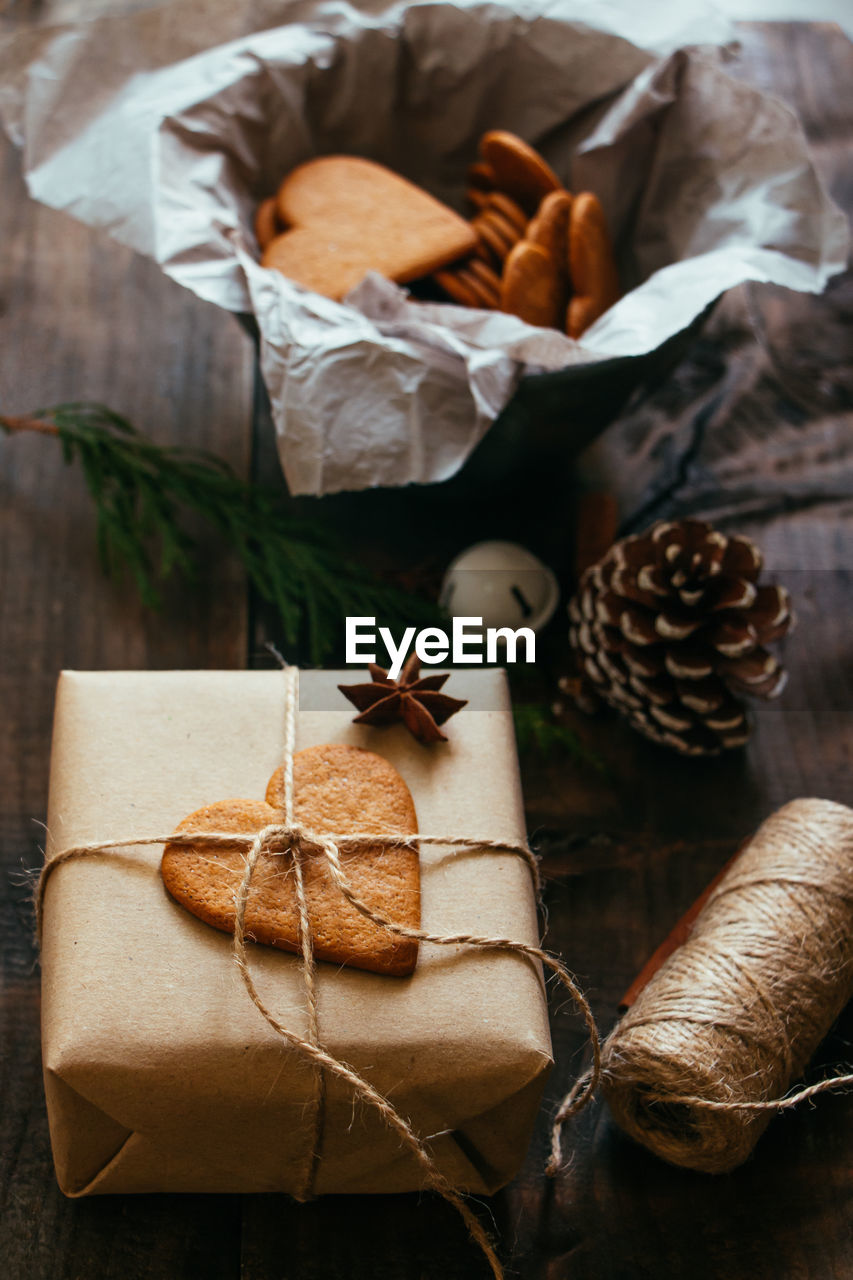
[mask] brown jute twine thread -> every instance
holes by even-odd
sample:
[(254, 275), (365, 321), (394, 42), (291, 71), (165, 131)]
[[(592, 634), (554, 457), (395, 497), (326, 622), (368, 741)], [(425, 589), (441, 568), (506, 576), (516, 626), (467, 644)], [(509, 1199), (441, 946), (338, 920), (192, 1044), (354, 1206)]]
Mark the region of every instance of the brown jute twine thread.
[[(559, 1145), (559, 1127), (588, 1103), (596, 1091), (600, 1069), (600, 1046), (595, 1022), (588, 1004), (564, 964), (540, 948), (510, 939), (469, 934), (439, 935), (407, 928), (381, 915), (355, 894), (341, 867), (339, 852), (382, 844), (388, 846), (450, 845), (456, 849), (517, 854), (529, 864), (538, 896), (540, 882), (537, 861), (527, 845), (469, 836), (371, 833), (340, 835), (314, 832), (295, 823), (293, 801), (293, 763), (298, 702), (298, 669), (286, 666), (283, 765), (283, 821), (244, 835), (231, 832), (191, 831), (89, 842), (59, 851), (43, 864), (34, 894), (38, 939), (42, 938), (45, 891), (49, 877), (62, 863), (120, 848), (170, 844), (184, 847), (201, 841), (213, 847), (244, 843), (247, 847), (245, 871), (235, 895), (234, 959), (249, 997), (275, 1034), (313, 1063), (317, 1074), (312, 1138), (301, 1185), (301, 1196), (306, 1199), (311, 1193), (319, 1160), (325, 1102), (325, 1072), (344, 1081), (358, 1098), (375, 1109), (420, 1166), (425, 1187), (438, 1193), (456, 1209), (489, 1263), (496, 1280), (502, 1280), (503, 1270), (490, 1238), (461, 1194), (453, 1189), (406, 1118), (358, 1072), (323, 1049), (320, 1039), (312, 933), (302, 871), (305, 857), (322, 855), (338, 888), (355, 909), (381, 927), (401, 937), (442, 945), (517, 953), (550, 969), (567, 991), (586, 1024), (592, 1052), (592, 1066), (561, 1105), (554, 1122), (552, 1144)], [(245, 914), (254, 871), (263, 852), (273, 856), (292, 855), (299, 924), (299, 941), (308, 1017), (308, 1034), (304, 1037), (288, 1029), (276, 1018), (258, 993), (249, 965), (245, 929)]]
[(692, 933), (655, 974), (606, 1041), (602, 1053), (602, 1088), (617, 1122), (636, 1139), (670, 1163), (707, 1172), (728, 1172), (747, 1158), (775, 1112), (787, 1110), (824, 1092), (847, 1089), (853, 1084), (849, 1070), (787, 1093), (853, 993), (853, 809), (817, 798), (792, 801), (767, 819), (727, 872), (696, 919)]

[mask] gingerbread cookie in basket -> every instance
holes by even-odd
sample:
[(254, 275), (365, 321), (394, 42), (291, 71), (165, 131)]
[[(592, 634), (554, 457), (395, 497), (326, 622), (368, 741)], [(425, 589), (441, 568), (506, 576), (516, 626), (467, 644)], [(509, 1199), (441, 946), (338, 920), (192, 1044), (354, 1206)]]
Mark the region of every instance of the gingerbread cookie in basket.
[[(576, 339), (620, 297), (618, 274), (603, 211), (596, 196), (588, 192), (571, 195), (540, 155), (524, 141), (503, 130), (485, 134), (480, 144), (480, 158), (469, 167), (468, 199), (476, 211), (470, 223), (479, 238), (474, 254), (434, 274), (435, 281), (450, 298), (465, 305), (504, 310), (532, 325), (559, 329)], [(478, 262), (491, 269), (487, 287), (475, 288), (471, 273)], [(498, 277), (498, 300), (494, 300), (494, 277)]]
[(534, 148), (511, 133), (496, 129), (481, 138), (478, 159), (469, 168), (468, 198), (475, 211), (470, 223), (407, 180), (371, 160), (349, 156), (325, 156), (308, 161), (287, 174), (275, 195), (262, 200), (255, 215), (255, 232), (264, 265), (329, 298), (340, 300), (373, 269), (400, 284), (428, 278), (451, 300), (469, 308), (506, 311), (532, 325), (556, 328), (576, 339), (620, 297), (618, 274), (603, 211), (596, 196), (586, 191), (573, 196)]
[(276, 269), (289, 278), (334, 300), (340, 300), (373, 269), (400, 284), (420, 278), (475, 251), (477, 235), (464, 219), (424, 191), (378, 163), (358, 157), (334, 155), (315, 158), (299, 166), (285, 177), (274, 199), (262, 202), (256, 217), (256, 235), (263, 252), (262, 265)]

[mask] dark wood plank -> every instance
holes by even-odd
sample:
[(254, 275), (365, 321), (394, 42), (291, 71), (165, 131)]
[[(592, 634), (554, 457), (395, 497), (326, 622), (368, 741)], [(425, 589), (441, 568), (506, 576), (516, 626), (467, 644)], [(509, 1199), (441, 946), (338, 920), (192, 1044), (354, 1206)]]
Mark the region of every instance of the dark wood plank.
[[(93, 512), (80, 475), (63, 465), (57, 441), (43, 437), (0, 437), (0, 703), (5, 714), (0, 759), (2, 1021), (0, 1047), (0, 1253), (6, 1274), (39, 1280), (46, 1276), (235, 1275), (239, 1208), (233, 1201), (194, 1197), (175, 1203), (152, 1197), (78, 1203), (65, 1200), (56, 1187), (50, 1156), (40, 1070), (38, 980), (27, 889), (18, 871), (37, 865), (46, 805), (52, 707), (56, 677), (61, 668), (244, 666), (247, 652), (247, 603), (244, 575), (216, 541), (202, 541), (205, 569), (192, 590), (168, 590), (161, 615), (144, 612), (130, 587), (105, 580), (97, 561)], [(0, 407), (13, 415), (68, 399), (98, 399), (121, 411), (158, 441), (211, 447), (244, 473), (248, 468), (253, 353), (236, 323), (166, 280), (157, 268), (64, 217), (31, 203), (23, 186), (19, 156), (4, 139), (0, 151), (0, 242)]]
[[(243, 1209), (243, 1235), (241, 1280), (402, 1280), (411, 1276), (423, 1280), (475, 1280), (492, 1275), (454, 1211), (435, 1196), (402, 1195), (393, 1197), (369, 1196), (326, 1197), (305, 1206), (279, 1196), (245, 1197)], [(486, 1208), (480, 1213), (486, 1229), (495, 1231), (494, 1215)]]

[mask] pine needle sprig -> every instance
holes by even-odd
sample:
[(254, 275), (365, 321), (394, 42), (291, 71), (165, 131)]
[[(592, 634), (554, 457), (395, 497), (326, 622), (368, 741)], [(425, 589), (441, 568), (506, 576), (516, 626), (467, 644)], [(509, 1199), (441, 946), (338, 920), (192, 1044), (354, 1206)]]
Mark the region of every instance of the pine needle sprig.
[(574, 730), (555, 719), (548, 706), (538, 703), (513, 703), (513, 713), (517, 744), (520, 757), (535, 754), (542, 756), (568, 756), (600, 773), (607, 773), (607, 768), (602, 759), (585, 745)]
[(304, 639), (311, 663), (320, 663), (340, 642), (346, 615), (367, 615), (388, 626), (433, 624), (441, 615), (432, 603), (382, 583), (362, 566), (346, 559), (335, 539), (322, 526), (292, 516), (277, 493), (243, 481), (224, 460), (206, 452), (157, 445), (138, 432), (127, 419), (98, 403), (67, 403), (23, 417), (0, 417), (0, 424), (7, 432), (34, 431), (58, 437), (66, 463), (79, 463), (95, 506), (97, 550), (105, 571), (114, 576), (129, 573), (144, 604), (155, 609), (163, 604), (158, 584), (174, 576), (191, 579), (198, 570), (198, 547), (183, 518), (191, 512), (212, 526), (237, 555), (257, 593), (278, 611), (288, 644), (297, 645)]

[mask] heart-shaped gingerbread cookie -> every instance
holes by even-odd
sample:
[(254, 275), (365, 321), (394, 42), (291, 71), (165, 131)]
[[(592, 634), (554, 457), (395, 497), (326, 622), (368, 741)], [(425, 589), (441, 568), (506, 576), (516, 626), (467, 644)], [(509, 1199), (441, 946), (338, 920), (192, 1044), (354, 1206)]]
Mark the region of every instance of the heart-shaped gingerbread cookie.
[(261, 263), (332, 299), (339, 300), (372, 269), (399, 283), (409, 282), (475, 250), (477, 237), (466, 221), (424, 191), (377, 163), (355, 156), (325, 156), (303, 163), (286, 177), (277, 194), (277, 214), (286, 229), (266, 247)]
[[(416, 834), (417, 824), (413, 800), (404, 781), (388, 761), (366, 750), (341, 744), (310, 747), (294, 755), (294, 820), (315, 832)], [(303, 863), (305, 888), (316, 958), (388, 975), (410, 975), (417, 961), (418, 941), (400, 938), (367, 919), (344, 898), (332, 880), (324, 855), (310, 852)], [(166, 844), (160, 868), (166, 889), (177, 902), (210, 926), (233, 934), (235, 918), (235, 894), (245, 869), (245, 844), (211, 846), (202, 839), (190, 846)], [(417, 849), (390, 847), (378, 840), (375, 846), (340, 854), (344, 870), (356, 894), (382, 915), (409, 928), (420, 928), (419, 859)], [(290, 854), (278, 855), (262, 852), (250, 888), (245, 915), (246, 933), (251, 940), (293, 952), (299, 952), (297, 909)], [(178, 831), (204, 829), (245, 834), (282, 821), (283, 775), (279, 769), (269, 782), (265, 801), (226, 800), (202, 808), (181, 821)]]

